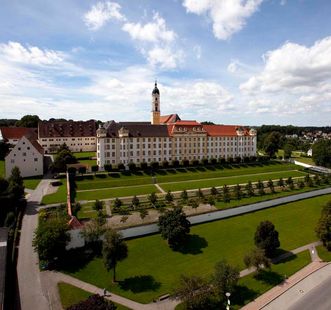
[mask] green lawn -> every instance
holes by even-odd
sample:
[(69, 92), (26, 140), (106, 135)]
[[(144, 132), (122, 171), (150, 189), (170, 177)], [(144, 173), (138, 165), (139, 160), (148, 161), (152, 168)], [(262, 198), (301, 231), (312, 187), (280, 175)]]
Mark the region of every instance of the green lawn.
[[(296, 170), (301, 168), (292, 164), (274, 162), (263, 166), (232, 166), (221, 168), (215, 168), (211, 167), (207, 169), (203, 167), (197, 168), (159, 170), (156, 174), (155, 177), (157, 183), (176, 182), (191, 180), (197, 180), (213, 178), (218, 178), (236, 176), (281, 171)], [(153, 180), (151, 176), (141, 172), (137, 172), (137, 173), (129, 175), (122, 173), (111, 173), (109, 177), (105, 174), (94, 176), (90, 176), (83, 180), (76, 180), (77, 190), (92, 189), (107, 188), (124, 186), (137, 185), (152, 184)]]
[(276, 172), (264, 174), (258, 174), (243, 176), (239, 176), (220, 178), (216, 179), (204, 180), (189, 181), (185, 181), (178, 183), (158, 183), (165, 191), (171, 190), (169, 191), (179, 191), (191, 189), (206, 188), (221, 186), (226, 184), (227, 185), (241, 184), (246, 183), (250, 181), (255, 182), (259, 180), (263, 181), (271, 179), (279, 179), (281, 176), (284, 180), (289, 177), (297, 177), (306, 175), (306, 173), (298, 171), (279, 171), (281, 172)]
[[(91, 293), (86, 291), (72, 285), (66, 283), (60, 282), (59, 284), (58, 282), (59, 296), (60, 294), (61, 303), (64, 309), (65, 309), (84, 300), (86, 300), (89, 296), (94, 295)], [(126, 307), (118, 304), (116, 304), (117, 308), (117, 310), (128, 310), (130, 309)]]
[[(97, 217), (97, 211), (94, 210), (92, 204), (89, 204), (81, 206), (81, 210), (77, 212), (77, 217), (79, 220), (95, 218)], [(106, 212), (106, 208), (104, 205), (103, 212)]]
[(66, 179), (59, 179), (59, 181), (63, 184), (59, 186), (57, 192), (54, 193), (49, 195), (44, 196), (42, 200), (42, 204), (48, 204), (61, 203), (65, 203), (66, 201), (67, 196), (66, 183)]
[(296, 202), (244, 215), (204, 224), (193, 226), (189, 240), (181, 251), (174, 251), (169, 248), (166, 241), (162, 240), (159, 234), (128, 241), (129, 253), (128, 258), (118, 264), (117, 273), (119, 284), (115, 286), (111, 284), (111, 272), (107, 272), (103, 265), (102, 258), (96, 258), (86, 264), (77, 265), (77, 259), (72, 255), (73, 263), (68, 266), (67, 272), (80, 279), (91, 283), (99, 287), (104, 287), (131, 299), (146, 303), (159, 296), (171, 291), (178, 281), (180, 274), (198, 274), (206, 277), (211, 273), (216, 262), (222, 259), (226, 259), (231, 263), (244, 269), (243, 257), (254, 245), (254, 235), (256, 227), (261, 221), (270, 220), (279, 232), (282, 250), (290, 250), (317, 240), (314, 229), (320, 215), (321, 208), (331, 199), (331, 195), (327, 195)]
[(5, 162), (4, 160), (0, 160), (0, 177), (6, 178), (5, 177)]
[(321, 259), (326, 262), (330, 262), (331, 260), (331, 251), (329, 251), (322, 245), (316, 247), (318, 254)]
[(260, 275), (256, 276), (253, 274), (244, 277), (239, 280), (238, 285), (236, 292), (232, 295), (231, 299), (232, 303), (232, 309), (238, 309), (244, 305), (252, 301), (273, 287), (281, 283), (285, 278), (290, 276), (298, 271), (311, 262), (310, 254), (307, 250), (296, 255), (292, 256), (287, 259), (280, 262), (276, 264), (272, 264), (271, 269), (262, 271)]
[(76, 201), (86, 200), (105, 199), (110, 198), (130, 196), (139, 195), (149, 194), (153, 192), (159, 192), (157, 188), (153, 185), (144, 185), (140, 186), (132, 186), (120, 188), (114, 188), (104, 189), (92, 191), (77, 192)]
[(24, 178), (24, 184), (25, 188), (34, 190), (37, 187), (41, 180), (43, 176), (36, 176), (38, 177), (34, 177)]
[(226, 203), (222, 201), (218, 202), (216, 202), (215, 206), (219, 209), (224, 209), (236, 207), (244, 205), (253, 204), (259, 202), (270, 200), (293, 195), (305, 192), (307, 192), (323, 188), (323, 187), (305, 187), (302, 189), (289, 190), (279, 191), (273, 194), (271, 193), (266, 193), (266, 194), (262, 196), (260, 195), (256, 195), (252, 197), (245, 197), (240, 200), (232, 199), (231, 200), (231, 201)]
[(311, 165), (315, 165), (315, 164), (312, 158), (310, 157), (299, 157), (294, 159), (297, 161)]
[(74, 152), (73, 154), (77, 159), (91, 157), (96, 157), (96, 152)]

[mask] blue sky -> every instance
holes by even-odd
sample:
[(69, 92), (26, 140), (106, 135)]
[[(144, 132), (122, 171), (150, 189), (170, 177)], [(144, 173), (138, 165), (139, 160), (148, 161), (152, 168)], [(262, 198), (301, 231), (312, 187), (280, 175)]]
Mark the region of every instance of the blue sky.
[(177, 113), (184, 119), (210, 120), (217, 123), (255, 125), (267, 124), (330, 125), (331, 100), (331, 3), (327, 0), (152, 0), (132, 1), (18, 0), (12, 1), (0, 0), (0, 118), (18, 118), (26, 114), (36, 114), (45, 119), (51, 118), (121, 120), (148, 120), (151, 107), (151, 96), (154, 80), (158, 80), (161, 97), (161, 114)]

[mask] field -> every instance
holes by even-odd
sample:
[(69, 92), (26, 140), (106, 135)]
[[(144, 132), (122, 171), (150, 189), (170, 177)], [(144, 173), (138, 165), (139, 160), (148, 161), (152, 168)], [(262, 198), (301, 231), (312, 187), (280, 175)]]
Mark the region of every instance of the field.
[(89, 159), (92, 157), (96, 157), (96, 152), (76, 152), (72, 154), (77, 158), (77, 159), (79, 163), (85, 164), (91, 166), (96, 165), (96, 160), (94, 159)]
[(153, 176), (147, 174), (142, 172), (130, 173), (129, 172), (123, 173), (112, 173), (108, 176), (105, 174), (97, 174), (96, 176), (90, 175), (85, 179), (76, 181), (77, 186), (77, 190), (96, 189), (116, 187), (151, 184), (155, 182), (158, 183), (177, 182), (197, 180), (221, 178), (248, 175), (255, 175), (263, 173), (287, 171), (302, 169), (294, 164), (283, 164), (274, 162), (263, 166), (230, 166), (222, 168), (216, 168), (212, 167), (206, 168), (202, 167), (198, 168), (188, 168), (160, 170)]
[(293, 256), (292, 256), (287, 259), (280, 262), (272, 265), (270, 270), (262, 271), (261, 274), (256, 277), (252, 274), (244, 277), (239, 280), (238, 284), (238, 288), (236, 292), (231, 298), (232, 304), (232, 309), (237, 309), (251, 301), (270, 289), (274, 286), (282, 282), (285, 278), (290, 276), (301, 269), (305, 266), (311, 262), (309, 251), (305, 251)]
[(38, 177), (34, 177), (24, 178), (24, 184), (25, 188), (33, 190), (37, 187), (40, 182), (42, 178), (42, 176), (36, 176)]
[(243, 257), (253, 246), (254, 233), (257, 226), (262, 220), (269, 220), (274, 223), (279, 233), (282, 250), (290, 250), (316, 240), (314, 228), (320, 215), (321, 208), (331, 199), (331, 195), (304, 200), (265, 210), (223, 220), (199, 225), (192, 227), (189, 240), (181, 250), (175, 252), (169, 248), (166, 241), (162, 240), (159, 234), (128, 241), (129, 253), (128, 258), (118, 264), (117, 271), (119, 282), (115, 287), (111, 282), (111, 272), (107, 272), (103, 265), (102, 258), (96, 258), (86, 263), (82, 262), (80, 266), (72, 253), (73, 263), (67, 266), (66, 272), (80, 279), (91, 283), (99, 287), (103, 287), (134, 300), (146, 303), (159, 296), (171, 291), (177, 283), (180, 274), (198, 274), (206, 277), (211, 273), (216, 262), (222, 259), (227, 259), (231, 264), (238, 265), (240, 269), (244, 269)]
[[(65, 309), (84, 300), (86, 300), (89, 296), (94, 295), (91, 293), (86, 291), (72, 285), (66, 283), (60, 282), (59, 284), (58, 282), (59, 296), (60, 294), (61, 303), (64, 309)], [(116, 304), (117, 308), (117, 310), (129, 310), (129, 308), (123, 306), (118, 304)]]
[(321, 259), (326, 262), (331, 262), (331, 252), (326, 249), (323, 245), (321, 245), (316, 247), (318, 254)]
[(44, 196), (42, 200), (42, 204), (47, 204), (62, 203), (66, 202), (67, 193), (66, 186), (66, 179), (59, 179), (60, 183), (61, 181), (62, 183), (58, 188), (57, 192), (54, 193), (49, 195)]

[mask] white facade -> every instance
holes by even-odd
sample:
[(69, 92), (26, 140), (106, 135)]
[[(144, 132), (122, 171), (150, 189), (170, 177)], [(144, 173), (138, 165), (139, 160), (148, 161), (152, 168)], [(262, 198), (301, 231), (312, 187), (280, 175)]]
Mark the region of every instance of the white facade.
[(60, 146), (64, 143), (67, 145), (72, 152), (91, 152), (96, 151), (96, 137), (92, 136), (90, 137), (47, 137), (39, 138), (38, 141), (41, 146), (42, 146), (46, 153), (55, 153)]
[(5, 165), (6, 177), (9, 177), (13, 168), (16, 166), (20, 169), (21, 175), (23, 177), (27, 177), (34, 176), (43, 175), (43, 155), (30, 140), (23, 136), (16, 144), (9, 154), (5, 158)]

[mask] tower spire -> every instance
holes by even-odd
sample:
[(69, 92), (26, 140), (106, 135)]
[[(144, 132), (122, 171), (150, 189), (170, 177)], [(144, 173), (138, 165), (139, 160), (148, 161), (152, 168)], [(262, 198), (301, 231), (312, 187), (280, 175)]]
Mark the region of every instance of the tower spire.
[(155, 80), (155, 86), (152, 92), (152, 104), (151, 119), (151, 123), (154, 124), (159, 124), (160, 122), (160, 93), (158, 88), (157, 87), (157, 80)]

